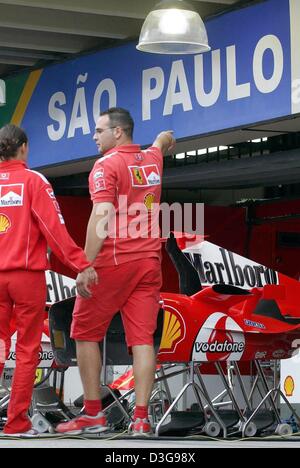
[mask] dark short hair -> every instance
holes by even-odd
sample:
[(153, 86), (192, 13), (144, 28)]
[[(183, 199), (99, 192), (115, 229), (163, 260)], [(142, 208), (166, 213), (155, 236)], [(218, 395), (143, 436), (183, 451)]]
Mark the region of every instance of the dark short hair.
[(25, 132), (20, 128), (12, 124), (8, 124), (0, 129), (0, 160), (6, 160), (13, 159), (16, 155), (18, 150), (24, 143), (28, 144), (28, 138)]
[(134, 123), (133, 119), (130, 114), (126, 109), (120, 108), (111, 108), (101, 113), (100, 116), (103, 116), (108, 115), (109, 117), (111, 126), (117, 126), (121, 127), (124, 131), (125, 134), (132, 139), (133, 135), (134, 127)]

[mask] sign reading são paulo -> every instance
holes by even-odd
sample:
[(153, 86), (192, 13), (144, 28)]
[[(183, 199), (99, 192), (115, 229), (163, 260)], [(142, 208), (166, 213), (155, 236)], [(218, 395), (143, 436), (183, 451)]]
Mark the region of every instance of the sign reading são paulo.
[(39, 167), (60, 162), (88, 157), (95, 155), (95, 147), (91, 137), (100, 111), (112, 106), (120, 106), (130, 109), (136, 122), (135, 141), (145, 145), (149, 144), (162, 129), (173, 128), (177, 139), (193, 137), (232, 128), (236, 128), (300, 113), (300, 57), (298, 53), (300, 42), (300, 0), (270, 0), (211, 19), (206, 23), (212, 52), (189, 56), (162, 56), (141, 53), (135, 50), (135, 44), (131, 43), (120, 47), (105, 50), (46, 68), (39, 73), (29, 75), (21, 100), (23, 106), (14, 115), (28, 132), (31, 140), (31, 166)]

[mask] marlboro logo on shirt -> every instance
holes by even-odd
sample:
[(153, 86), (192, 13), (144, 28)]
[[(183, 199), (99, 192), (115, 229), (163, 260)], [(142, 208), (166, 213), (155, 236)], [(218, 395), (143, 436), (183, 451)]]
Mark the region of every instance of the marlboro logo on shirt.
[(23, 206), (24, 184), (14, 184), (10, 185), (0, 185), (0, 207), (10, 207)]

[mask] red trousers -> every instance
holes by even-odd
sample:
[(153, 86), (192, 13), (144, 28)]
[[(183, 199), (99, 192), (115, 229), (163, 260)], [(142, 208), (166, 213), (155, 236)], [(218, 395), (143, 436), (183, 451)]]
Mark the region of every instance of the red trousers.
[(46, 297), (45, 272), (19, 271), (0, 272), (0, 377), (2, 373), (5, 362), (9, 354), (11, 339), (10, 323), (13, 315), (15, 321), (17, 332), (16, 357), (16, 363), (8, 412), (8, 420), (3, 432), (10, 434), (24, 432), (31, 429), (31, 422), (28, 416), (28, 410), (30, 406), (35, 378), (35, 372), (39, 361), (38, 357), (43, 329)]

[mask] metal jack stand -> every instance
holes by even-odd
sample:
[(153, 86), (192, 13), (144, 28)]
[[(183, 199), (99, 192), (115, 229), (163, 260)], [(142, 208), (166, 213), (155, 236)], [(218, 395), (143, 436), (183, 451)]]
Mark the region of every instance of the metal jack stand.
[[(254, 386), (251, 390), (249, 398), (244, 384), (239, 367), (237, 362), (233, 362), (233, 367), (235, 371), (235, 375), (245, 403), (245, 407), (243, 411), (244, 417), (248, 420), (249, 416), (254, 412), (253, 404), (251, 402), (251, 397), (254, 391), (256, 386), (262, 400), (263, 396), (258, 386), (259, 375), (257, 375), (255, 381)], [(274, 423), (274, 418), (273, 413), (267, 410), (259, 412), (259, 417), (254, 419), (253, 422), (257, 428), (257, 431), (261, 431), (266, 430), (271, 427)], [(248, 430), (246, 426), (246, 432)]]
[(259, 362), (255, 360), (255, 364), (260, 378), (265, 391), (266, 395), (247, 421), (243, 429), (243, 436), (248, 426), (264, 404), (265, 404), (268, 400), (274, 413), (275, 417), (278, 424), (276, 430), (276, 434), (282, 436), (288, 436), (292, 434), (292, 429), (290, 425), (286, 424), (282, 424), (279, 412), (276, 406), (275, 402), (278, 396), (281, 396), (284, 400), (291, 412), (295, 417), (300, 424), (300, 419), (291, 405), (285, 396), (280, 389), (280, 387), (276, 388), (269, 389), (266, 379), (261, 366)]
[(149, 404), (150, 408), (150, 414), (152, 418), (152, 425), (156, 425), (160, 420), (163, 416), (165, 412), (169, 407), (172, 403), (172, 398), (171, 393), (167, 379), (168, 377), (163, 366), (161, 366), (156, 372), (157, 378), (155, 379), (153, 392), (152, 392)]
[[(163, 367), (156, 373), (158, 374), (155, 379), (154, 384), (162, 383), (166, 389), (161, 391), (166, 395), (168, 401), (171, 405), (172, 398), (168, 385), (167, 380), (170, 378), (175, 377), (182, 374), (187, 372), (186, 368), (184, 369), (176, 370), (168, 374), (165, 373), (165, 369)], [(119, 397), (113, 394), (114, 401), (106, 407), (104, 411), (107, 412), (115, 405), (120, 405), (122, 401), (126, 399), (135, 392), (135, 389), (129, 389), (126, 393)], [(151, 396), (150, 403), (160, 391), (155, 390)], [(131, 418), (130, 414), (126, 412), (127, 419), (130, 420)], [(176, 367), (173, 363), (170, 367), (167, 365), (166, 370), (175, 366)], [(109, 391), (111, 394), (112, 390), (106, 385), (104, 385)], [(124, 416), (125, 407), (124, 409), (122, 405)]]
[(5, 396), (0, 400), (0, 410), (1, 412), (7, 409), (9, 404), (10, 398), (10, 394), (9, 394)]
[(191, 361), (188, 366), (189, 376), (189, 382), (184, 386), (171, 405), (157, 426), (155, 432), (155, 436), (159, 437), (160, 430), (166, 420), (181, 399), (186, 393), (189, 388), (193, 389), (196, 399), (200, 407), (203, 411), (205, 413), (202, 402), (200, 396), (204, 399), (210, 409), (216, 420), (215, 426), (214, 437), (218, 436), (221, 428), (223, 429), (223, 434), (226, 439), (227, 435), (227, 431), (226, 427), (221, 420), (218, 415), (215, 411), (207, 394), (206, 391), (203, 391), (198, 384), (196, 384), (194, 380), (195, 370), (194, 365), (198, 365)]
[[(33, 393), (31, 409), (33, 414), (31, 419), (34, 430), (35, 429), (40, 433), (53, 432), (53, 428), (52, 425), (47, 418), (51, 413), (54, 418), (63, 418), (67, 420), (70, 420), (74, 418), (74, 414), (65, 406), (61, 399), (63, 391), (64, 375), (65, 370), (63, 369), (61, 373), (61, 382), (59, 394), (58, 396), (56, 392), (57, 370), (51, 369), (46, 374), (41, 382), (35, 386)], [(52, 387), (49, 382), (49, 379), (52, 373), (54, 373), (54, 379)]]
[(233, 367), (235, 371), (235, 374), (241, 390), (244, 400), (246, 404), (246, 410), (251, 411), (253, 410), (250, 400), (250, 398), (248, 398), (244, 383), (243, 382), (239, 367), (238, 366), (237, 362), (233, 362)]
[(243, 437), (252, 437), (256, 434), (257, 430), (256, 426), (253, 422), (247, 421), (240, 408), (234, 394), (230, 384), (227, 381), (221, 364), (218, 361), (215, 365), (219, 375), (220, 376), (224, 386), (226, 389), (231, 400), (233, 406), (239, 417), (240, 422), (239, 423), (240, 429), (242, 432)]
[(215, 410), (215, 408), (228, 404), (227, 402), (223, 403), (216, 403), (217, 400), (221, 398), (226, 394), (227, 394), (226, 389), (212, 400), (211, 399), (204, 383), (200, 370), (199, 366), (196, 366), (195, 372), (199, 380), (203, 394), (205, 395), (205, 400), (210, 403), (204, 406), (204, 413), (206, 421), (204, 428), (204, 432), (209, 436), (217, 436), (216, 432), (217, 432), (214, 426), (215, 422), (213, 421), (208, 421), (206, 410), (213, 408), (212, 414), (216, 417), (215, 415), (217, 414), (217, 418), (216, 420), (218, 424), (223, 430), (223, 437), (226, 438), (227, 436), (227, 427), (222, 420), (218, 414)]
[[(167, 381), (168, 376), (165, 372), (165, 369), (162, 365), (157, 371), (158, 379), (157, 377), (157, 382), (161, 382), (161, 389), (156, 392), (158, 393), (162, 393), (160, 394), (165, 395), (169, 405), (172, 403), (172, 398), (171, 393), (168, 382)], [(152, 400), (156, 395), (155, 392), (152, 396)], [(171, 365), (172, 368), (175, 365)], [(164, 389), (163, 391), (162, 387), (163, 385)]]

